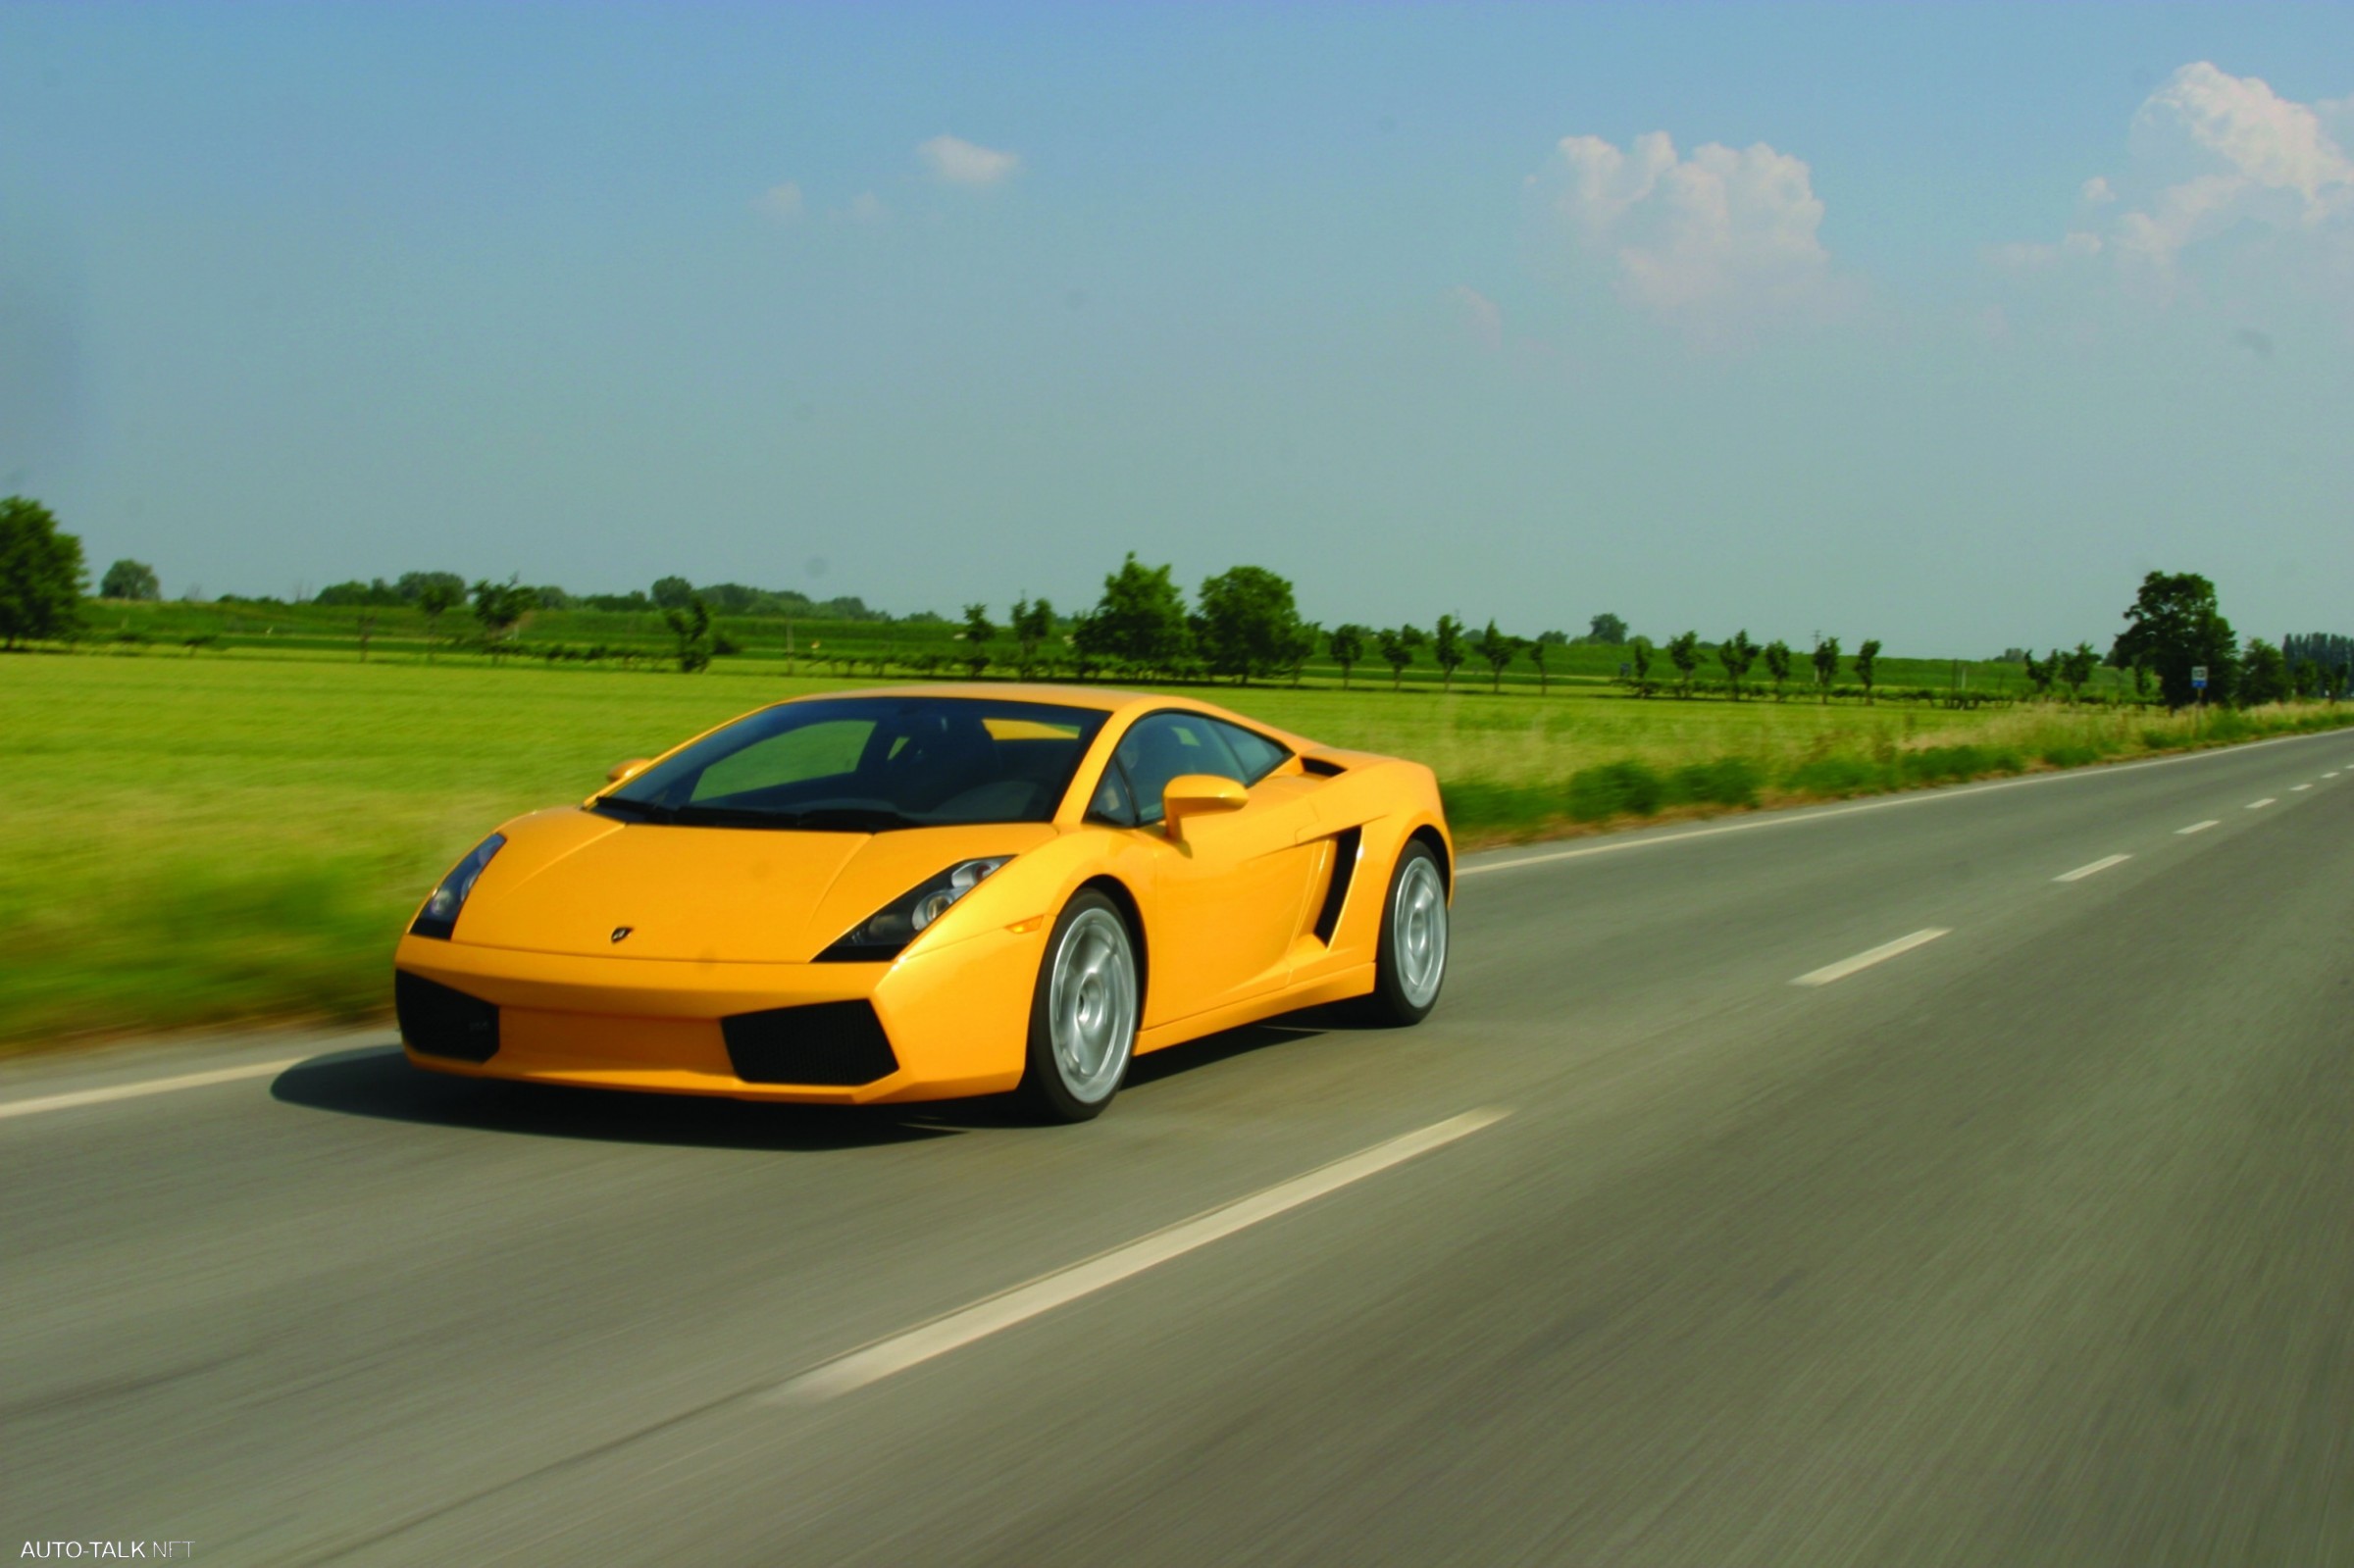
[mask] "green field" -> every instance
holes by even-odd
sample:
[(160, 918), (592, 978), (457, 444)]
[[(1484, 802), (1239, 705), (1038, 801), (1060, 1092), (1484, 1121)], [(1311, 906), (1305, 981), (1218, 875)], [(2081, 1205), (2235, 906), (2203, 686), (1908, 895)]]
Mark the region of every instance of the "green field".
[[(842, 685), (751, 660), (724, 660), (705, 676), (534, 662), (371, 660), (257, 654), (135, 655), (39, 654), (0, 660), (0, 786), (8, 802), (10, 855), (0, 865), (0, 1045), (256, 1017), (369, 1016), (384, 1007), (389, 950), (405, 914), (444, 867), (507, 814), (588, 795), (615, 760), (654, 752), (702, 728), (773, 698)], [(1315, 685), (1191, 690), (1331, 743), (1405, 753), (1436, 767), (1467, 842), (1562, 831), (1627, 814), (1842, 793), (2131, 753), (2188, 740), (2188, 723), (2143, 709), (2031, 705), (1958, 712), (1926, 705), (1635, 699), (1610, 687), (1456, 691), (1337, 690)], [(2308, 709), (2209, 717), (2210, 737), (2334, 722), (2339, 710)]]

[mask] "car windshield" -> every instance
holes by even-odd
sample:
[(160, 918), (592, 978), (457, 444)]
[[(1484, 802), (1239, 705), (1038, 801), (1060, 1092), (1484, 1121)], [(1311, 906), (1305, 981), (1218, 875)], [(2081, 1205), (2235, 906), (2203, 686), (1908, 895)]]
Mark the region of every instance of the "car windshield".
[(1105, 716), (1099, 711), (1047, 704), (916, 695), (817, 700), (779, 705), (729, 725), (601, 796), (595, 809), (630, 820), (669, 824), (870, 833), (924, 826), (1049, 821)]

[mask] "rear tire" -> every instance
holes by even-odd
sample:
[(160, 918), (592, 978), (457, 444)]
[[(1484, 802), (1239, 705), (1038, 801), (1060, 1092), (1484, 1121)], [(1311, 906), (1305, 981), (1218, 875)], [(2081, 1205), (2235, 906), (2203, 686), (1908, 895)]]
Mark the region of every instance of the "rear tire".
[(1446, 883), (1436, 855), (1424, 842), (1411, 839), (1399, 854), (1385, 897), (1380, 932), (1375, 987), (1362, 1004), (1367, 1021), (1380, 1026), (1405, 1027), (1419, 1023), (1434, 1009), (1444, 983), (1450, 935)]
[(1018, 1094), (1043, 1119), (1070, 1124), (1100, 1116), (1118, 1091), (1132, 1058), (1141, 1010), (1141, 987), (1134, 939), (1118, 907), (1101, 892), (1084, 888), (1064, 906), (1049, 934), (1033, 996), (1024, 1072)]

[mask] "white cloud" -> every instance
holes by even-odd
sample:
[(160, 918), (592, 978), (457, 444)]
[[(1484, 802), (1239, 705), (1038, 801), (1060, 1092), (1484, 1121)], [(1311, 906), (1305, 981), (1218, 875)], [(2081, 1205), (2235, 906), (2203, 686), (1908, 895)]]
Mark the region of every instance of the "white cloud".
[(1501, 348), (1503, 340), (1503, 320), (1500, 308), (1495, 301), (1466, 285), (1458, 284), (1448, 290), (1446, 296), (1461, 329), (1483, 348), (1493, 351)]
[(1000, 182), (1018, 170), (1021, 160), (1015, 152), (991, 149), (945, 133), (921, 143), (915, 150), (938, 179), (949, 183), (983, 188)]
[(781, 222), (789, 222), (801, 217), (805, 205), (802, 191), (796, 182), (787, 181), (773, 186), (754, 199), (753, 206), (764, 215)]
[(1763, 314), (1812, 313), (1830, 300), (1830, 257), (1817, 235), (1824, 213), (1806, 163), (1761, 142), (1741, 151), (1710, 142), (1680, 159), (1667, 132), (1640, 135), (1626, 151), (1596, 136), (1571, 136), (1561, 141), (1545, 173), (1529, 182), (1577, 254), (1609, 261), (1621, 297), (1706, 337), (1734, 332)]
[(2343, 102), (2305, 104), (2280, 97), (2261, 78), (2235, 76), (2203, 60), (2181, 67), (2138, 108), (2129, 130), (2130, 167), (2116, 181), (2097, 176), (2079, 191), (2082, 203), (2122, 207), (2099, 232), (2073, 232), (2059, 246), (2030, 244), (1998, 246), (1987, 253), (1994, 265), (2015, 271), (2106, 252), (2128, 276), (2159, 284), (2158, 293), (2168, 293), (2176, 265), (2186, 253), (2235, 231), (2293, 238), (2339, 227), (2354, 214), (2354, 165), (2330, 128), (2349, 120)]
[(848, 216), (854, 221), (865, 223), (879, 222), (888, 217), (888, 209), (879, 197), (872, 192), (861, 192), (852, 202), (848, 210)]

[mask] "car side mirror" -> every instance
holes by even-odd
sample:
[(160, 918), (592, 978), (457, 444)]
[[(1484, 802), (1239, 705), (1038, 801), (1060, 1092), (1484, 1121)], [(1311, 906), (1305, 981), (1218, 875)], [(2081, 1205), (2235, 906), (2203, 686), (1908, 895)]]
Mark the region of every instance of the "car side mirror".
[(1244, 785), (1218, 776), (1197, 774), (1175, 777), (1164, 787), (1162, 799), (1164, 819), (1169, 837), (1174, 840), (1183, 837), (1182, 823), (1189, 817), (1231, 812), (1248, 804), (1249, 794)]
[(608, 784), (617, 784), (644, 770), (650, 763), (650, 759), (642, 758), (633, 758), (617, 764), (609, 770), (606, 776)]

